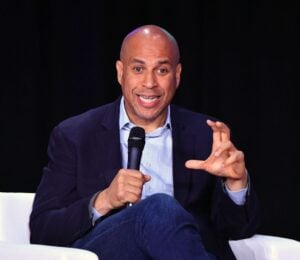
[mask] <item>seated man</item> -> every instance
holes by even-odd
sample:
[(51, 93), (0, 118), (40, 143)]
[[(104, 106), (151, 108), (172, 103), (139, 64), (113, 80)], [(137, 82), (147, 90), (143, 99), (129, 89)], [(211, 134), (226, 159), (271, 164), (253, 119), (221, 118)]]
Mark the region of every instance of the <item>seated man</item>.
[[(241, 239), (251, 236), (256, 232), (258, 224), (258, 203), (254, 192), (250, 184), (243, 152), (237, 149), (231, 141), (230, 130), (227, 125), (210, 116), (188, 110), (171, 104), (174, 94), (179, 86), (182, 68), (178, 45), (173, 36), (161, 27), (153, 25), (146, 25), (138, 28), (128, 34), (123, 41), (120, 53), (120, 60), (116, 61), (117, 79), (121, 86), (122, 96), (112, 103), (104, 105), (63, 121), (52, 132), (48, 148), (49, 162), (45, 168), (41, 182), (37, 190), (30, 221), (32, 243), (73, 247), (87, 249), (96, 253), (101, 260), (110, 259), (235, 259), (228, 242), (229, 239)], [(143, 128), (146, 134), (140, 169), (127, 169), (128, 151), (127, 141), (131, 129), (136, 126)], [(125, 206), (132, 202), (131, 208)]]

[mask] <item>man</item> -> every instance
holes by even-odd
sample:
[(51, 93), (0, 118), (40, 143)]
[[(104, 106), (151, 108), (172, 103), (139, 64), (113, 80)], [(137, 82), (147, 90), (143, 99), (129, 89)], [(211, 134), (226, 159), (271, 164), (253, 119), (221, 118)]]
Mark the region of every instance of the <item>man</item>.
[[(116, 63), (117, 77), (122, 89), (122, 97), (111, 103), (66, 120), (58, 125), (52, 132), (48, 148), (49, 160), (36, 194), (30, 221), (32, 243), (77, 247), (93, 251), (102, 259), (235, 259), (227, 240), (249, 237), (255, 233), (258, 223), (258, 210), (256, 197), (251, 187), (245, 164), (243, 152), (238, 150), (231, 141), (229, 128), (223, 123), (209, 116), (189, 111), (170, 104), (179, 85), (182, 67), (177, 42), (166, 30), (154, 25), (145, 25), (134, 30), (126, 36), (121, 46), (120, 59)], [(134, 126), (145, 128), (146, 140), (142, 156), (140, 170), (126, 169), (128, 148), (127, 143), (130, 130)], [(125, 207), (129, 203), (133, 203), (132, 207)]]

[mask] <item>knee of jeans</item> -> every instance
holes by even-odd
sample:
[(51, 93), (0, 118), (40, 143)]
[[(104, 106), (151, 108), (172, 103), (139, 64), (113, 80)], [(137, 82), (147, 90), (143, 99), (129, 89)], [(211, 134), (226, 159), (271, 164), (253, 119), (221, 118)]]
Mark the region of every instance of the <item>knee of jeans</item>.
[(147, 214), (149, 218), (159, 218), (161, 222), (162, 221), (164, 220), (170, 224), (172, 223), (175, 224), (184, 220), (189, 222), (193, 221), (193, 219), (191, 215), (182, 207), (176, 199), (166, 194), (159, 193), (151, 196), (147, 198), (147, 204), (146, 206), (149, 213), (150, 214)]
[(169, 195), (162, 193), (157, 193), (147, 198), (147, 202), (148, 206), (149, 208), (149, 206), (155, 210), (170, 210), (170, 208), (175, 208), (179, 206), (179, 204), (174, 198)]

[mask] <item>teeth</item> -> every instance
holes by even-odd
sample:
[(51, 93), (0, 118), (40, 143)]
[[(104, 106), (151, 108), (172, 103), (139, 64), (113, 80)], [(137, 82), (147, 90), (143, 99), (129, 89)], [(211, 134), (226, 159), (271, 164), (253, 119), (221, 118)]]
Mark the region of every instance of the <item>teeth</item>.
[(148, 99), (154, 99), (158, 97), (153, 96), (140, 96), (141, 98)]
[(153, 97), (152, 95), (152, 97), (148, 96), (140, 96), (140, 97), (143, 101), (144, 102), (149, 102), (149, 103), (155, 100), (156, 98), (157, 100), (157, 97)]

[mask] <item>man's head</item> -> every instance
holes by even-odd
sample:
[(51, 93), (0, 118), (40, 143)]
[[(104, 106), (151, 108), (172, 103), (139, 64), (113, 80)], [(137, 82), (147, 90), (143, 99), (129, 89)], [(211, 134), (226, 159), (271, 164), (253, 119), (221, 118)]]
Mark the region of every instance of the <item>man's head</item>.
[(125, 101), (125, 105), (126, 111), (131, 121), (136, 124), (142, 126), (149, 132), (160, 126), (165, 122), (167, 111), (167, 107), (170, 103), (180, 82), (181, 69), (179, 49), (176, 41), (172, 35), (160, 27), (153, 25), (146, 25), (138, 28), (128, 34), (123, 41), (120, 53), (120, 59), (116, 63), (118, 82), (120, 83)]

